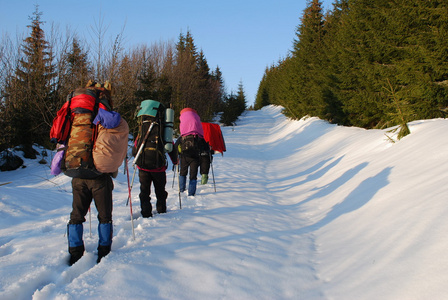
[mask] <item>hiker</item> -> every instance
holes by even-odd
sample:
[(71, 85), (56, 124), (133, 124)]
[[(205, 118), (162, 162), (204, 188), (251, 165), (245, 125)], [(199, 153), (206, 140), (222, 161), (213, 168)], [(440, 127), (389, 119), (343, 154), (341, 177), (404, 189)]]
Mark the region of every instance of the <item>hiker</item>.
[(154, 185), (154, 190), (157, 200), (156, 205), (157, 213), (161, 214), (166, 213), (167, 209), (166, 201), (168, 194), (165, 188), (167, 182), (166, 177), (167, 161), (165, 152), (168, 152), (173, 165), (177, 164), (177, 156), (172, 149), (173, 145), (172, 134), (172, 125), (174, 116), (174, 112), (171, 108), (166, 109), (160, 102), (153, 100), (144, 100), (140, 105), (140, 109), (137, 115), (139, 119), (139, 132), (134, 144), (132, 152), (133, 156), (136, 156), (141, 146), (142, 150), (135, 162), (139, 172), (140, 192), (139, 196), (141, 209), (141, 214), (143, 218), (148, 218), (153, 217), (151, 199), (151, 185)]
[[(65, 145), (61, 168), (67, 176), (72, 177), (72, 191), (73, 195), (72, 208), (67, 228), (69, 259), (69, 265), (73, 265), (83, 256), (85, 249), (83, 239), (83, 224), (86, 220), (85, 218), (93, 199), (98, 213), (98, 233), (99, 239), (97, 264), (105, 256), (110, 253), (111, 249), (113, 231), (112, 222), (112, 192), (114, 187), (112, 177), (116, 177), (118, 173), (118, 167), (123, 161), (126, 155), (129, 130), (127, 123), (119, 114), (112, 111), (111, 86), (107, 81), (104, 85), (89, 81), (86, 88), (77, 89), (70, 95), (67, 102), (60, 111), (66, 109), (67, 114), (72, 113), (71, 129), (68, 136), (56, 136), (58, 123), (55, 117), (50, 137)], [(60, 125), (60, 129), (67, 126)]]
[(181, 192), (186, 191), (186, 178), (189, 172), (188, 196), (194, 196), (196, 192), (197, 178), (198, 170), (200, 163), (200, 145), (205, 143), (203, 136), (204, 135), (202, 125), (199, 116), (195, 110), (191, 108), (185, 108), (180, 113), (180, 131), (181, 135), (176, 142), (175, 148), (178, 149), (180, 160), (179, 187)]

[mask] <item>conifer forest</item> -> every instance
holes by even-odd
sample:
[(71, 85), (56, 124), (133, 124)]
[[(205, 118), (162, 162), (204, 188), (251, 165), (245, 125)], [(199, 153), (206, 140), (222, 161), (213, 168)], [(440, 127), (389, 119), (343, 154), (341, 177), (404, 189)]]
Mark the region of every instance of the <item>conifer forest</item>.
[(448, 2), (435, 0), (336, 0), (331, 11), (323, 12), (321, 1), (315, 0), (309, 2), (296, 29), (296, 38), (293, 43), (293, 48), (287, 56), (271, 66), (267, 67), (257, 93), (255, 109), (270, 104), (283, 105), (285, 114), (291, 118), (298, 119), (307, 116), (315, 116), (336, 124), (369, 128), (383, 128), (396, 125), (406, 128), (406, 123), (413, 120), (444, 117), (448, 103)]

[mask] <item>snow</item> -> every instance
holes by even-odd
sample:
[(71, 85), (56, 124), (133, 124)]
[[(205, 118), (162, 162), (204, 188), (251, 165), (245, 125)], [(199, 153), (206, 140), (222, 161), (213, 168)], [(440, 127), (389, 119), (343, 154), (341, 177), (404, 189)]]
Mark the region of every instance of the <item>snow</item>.
[[(394, 144), (385, 135), (394, 136), (387, 130), (369, 130), (337, 126), (313, 117), (292, 122), (283, 116), (279, 106), (269, 106), (257, 111), (250, 111), (238, 119), (237, 126), (221, 128), (228, 148), (224, 156), (215, 155), (213, 165), (216, 193), (214, 189), (212, 173), (208, 185), (199, 185), (195, 198), (182, 193), (182, 210), (179, 206), (177, 182), (170, 166), (167, 173), (168, 213), (144, 220), (140, 215), (138, 194), (139, 190), (138, 175), (132, 190), (133, 223), (130, 217), (130, 206), (126, 206), (128, 191), (127, 179), (121, 166), (119, 175), (114, 181), (114, 237), (111, 253), (96, 265), (97, 229), (96, 209), (91, 205), (91, 231), (88, 217), (84, 224), (85, 256), (72, 267), (68, 266), (66, 227), (71, 209), (70, 177), (50, 175), (49, 165), (38, 164), (39, 159), (25, 160), (26, 168), (0, 173), (0, 299), (319, 299), (444, 299), (448, 293), (448, 237), (447, 173), (448, 137), (448, 120), (442, 119), (415, 121), (409, 124), (412, 133)], [(135, 241), (132, 236), (132, 222), (135, 229)], [(129, 165), (132, 179), (132, 161)]]

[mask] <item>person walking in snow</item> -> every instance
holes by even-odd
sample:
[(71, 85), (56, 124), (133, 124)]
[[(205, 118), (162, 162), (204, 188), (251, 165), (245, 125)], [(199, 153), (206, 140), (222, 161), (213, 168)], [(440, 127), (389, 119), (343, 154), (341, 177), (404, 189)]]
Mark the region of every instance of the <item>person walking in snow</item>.
[[(140, 192), (139, 194), (141, 210), (141, 214), (143, 218), (149, 218), (153, 216), (152, 212), (151, 197), (151, 184), (155, 185), (154, 186), (154, 191), (157, 200), (156, 205), (157, 213), (161, 214), (166, 213), (167, 209), (166, 201), (168, 194), (165, 188), (167, 180), (166, 177), (166, 173), (167, 165), (162, 166), (154, 169), (145, 169), (137, 165), (139, 177), (140, 187)], [(177, 157), (174, 151), (170, 151), (169, 156), (174, 166), (177, 164)], [(137, 152), (136, 145), (134, 145), (133, 152), (134, 157)]]
[(191, 108), (185, 108), (180, 113), (180, 131), (181, 135), (176, 142), (175, 147), (179, 153), (180, 161), (179, 184), (180, 192), (184, 192), (186, 189), (186, 178), (189, 172), (188, 196), (193, 196), (196, 194), (197, 176), (200, 163), (200, 144), (206, 143), (203, 137), (204, 134), (200, 118), (196, 111)]
[(137, 115), (139, 126), (138, 134), (135, 140), (132, 151), (139, 174), (140, 188), (140, 192), (139, 196), (140, 200), (141, 214), (143, 218), (149, 218), (153, 216), (153, 208), (151, 202), (151, 185), (154, 185), (154, 192), (157, 200), (156, 204), (157, 214), (166, 213), (167, 209), (166, 201), (168, 194), (165, 188), (166, 184), (166, 171), (168, 163), (166, 156), (167, 151), (173, 164), (177, 164), (177, 156), (176, 152), (172, 151), (173, 144), (172, 133), (174, 114), (174, 110), (165, 108), (161, 102), (149, 99), (141, 102)]
[[(112, 220), (112, 211), (113, 207), (112, 192), (114, 187), (112, 177), (116, 177), (118, 170), (110, 171), (100, 171), (99, 165), (95, 164), (96, 168), (95, 172), (95, 176), (84, 176), (86, 175), (73, 176), (72, 183), (72, 190), (73, 196), (72, 209), (67, 227), (68, 245), (68, 249), (70, 256), (69, 265), (72, 265), (80, 259), (83, 255), (85, 250), (83, 238), (83, 224), (86, 220), (85, 217), (90, 208), (93, 199), (98, 213), (98, 234), (99, 235), (97, 264), (104, 257), (110, 253), (113, 233)], [(106, 108), (112, 110), (112, 104), (110, 92), (110, 86), (103, 86), (94, 82), (90, 84), (90, 81), (87, 87), (97, 91), (99, 102), (104, 104)], [(100, 108), (97, 117), (93, 122), (95, 124), (100, 124), (107, 128), (105, 123), (112, 124), (112, 123), (119, 124), (125, 122), (118, 113), (114, 114)], [(113, 138), (114, 147), (120, 148), (120, 153), (116, 156), (110, 158), (118, 162), (123, 161), (127, 148), (128, 128), (126, 123), (124, 130), (125, 139), (118, 140)], [(89, 98), (88, 101), (97, 101)]]

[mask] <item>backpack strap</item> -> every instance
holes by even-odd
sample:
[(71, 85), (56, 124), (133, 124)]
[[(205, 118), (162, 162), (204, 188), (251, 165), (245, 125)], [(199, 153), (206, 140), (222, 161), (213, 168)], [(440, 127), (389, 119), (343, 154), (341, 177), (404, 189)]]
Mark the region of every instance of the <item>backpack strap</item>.
[[(71, 104), (74, 93), (73, 90), (68, 96), (68, 102), (67, 109), (64, 121), (62, 126), (61, 131), (62, 132), (64, 133), (67, 126), (69, 126), (69, 131), (67, 136), (66, 138), (67, 140), (70, 135), (71, 123)], [(66, 142), (65, 140), (64, 142)]]
[(99, 106), (101, 102), (101, 101), (98, 97), (98, 93), (95, 93), (95, 102), (92, 115), (92, 120), (93, 131), (92, 140), (92, 144), (96, 141), (98, 134), (98, 123), (97, 125), (93, 124), (93, 122), (97, 115), (98, 114)]

